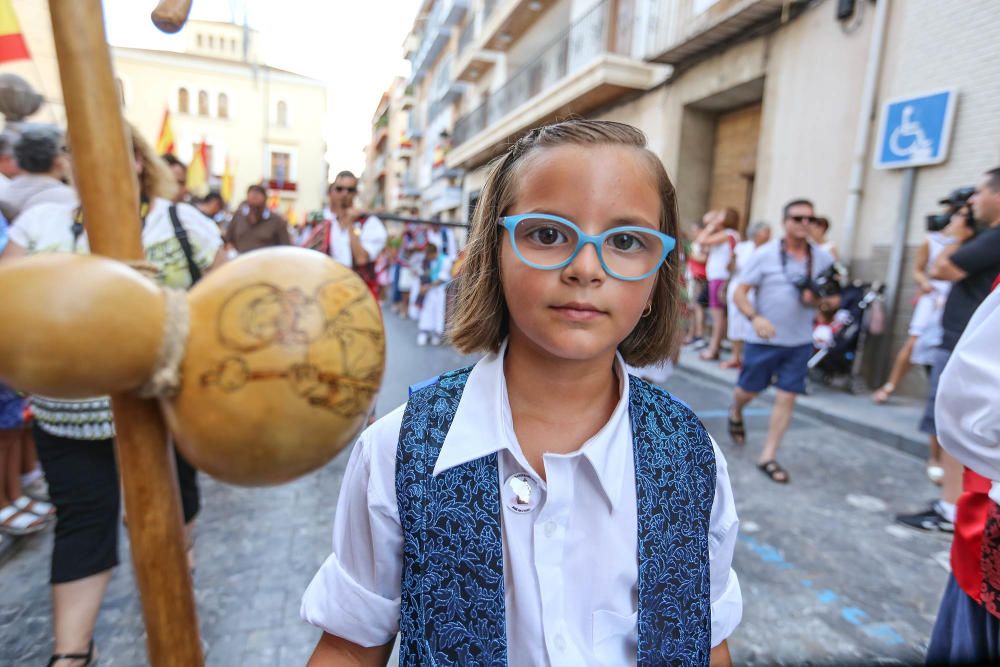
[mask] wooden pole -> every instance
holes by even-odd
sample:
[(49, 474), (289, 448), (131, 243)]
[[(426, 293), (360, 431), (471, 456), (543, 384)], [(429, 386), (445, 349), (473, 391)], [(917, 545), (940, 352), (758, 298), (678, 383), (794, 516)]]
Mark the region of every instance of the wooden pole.
[[(153, 667), (196, 667), (204, 664), (194, 602), (192, 582), (187, 563), (180, 502), (173, 457), (158, 404), (129, 395), (112, 396), (118, 456), (134, 566), (146, 625), (149, 662)], [(120, 107), (105, 33), (101, 0), (49, 0), (72, 151), (75, 179), (84, 210), (89, 243), (93, 252), (121, 260), (141, 260), (144, 256), (138, 212), (138, 197), (132, 153)]]

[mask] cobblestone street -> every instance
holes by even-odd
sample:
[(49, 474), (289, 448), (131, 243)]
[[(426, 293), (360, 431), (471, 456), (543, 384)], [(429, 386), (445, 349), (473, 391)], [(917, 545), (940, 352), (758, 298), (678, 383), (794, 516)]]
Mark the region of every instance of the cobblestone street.
[[(734, 566), (741, 580), (745, 606), (743, 622), (730, 642), (736, 664), (840, 664), (883, 660), (913, 663), (922, 656), (947, 574), (937, 561), (947, 558), (947, 538), (917, 534), (893, 525), (892, 513), (918, 507), (936, 493), (924, 476), (921, 460), (804, 417), (796, 417), (781, 456), (793, 479), (787, 487), (771, 483), (752, 465), (766, 425), (767, 403), (755, 404), (747, 414), (750, 437), (746, 450), (736, 450), (725, 438), (726, 387), (679, 373), (667, 386), (700, 413), (727, 455), (742, 528)], [(334, 506), (347, 456), (347, 452), (320, 471), (281, 488), (241, 489), (203, 479), (203, 510), (197, 527), (195, 580), (199, 615), (209, 666), (292, 666), (305, 664), (319, 633), (298, 619), (299, 596), (328, 552)], [(51, 535), (21, 543), (0, 570), (0, 665), (43, 666), (49, 654), (50, 610), (47, 573)], [(146, 664), (143, 626), (123, 529), (122, 559), (100, 617), (95, 638), (103, 667), (139, 667)], [(449, 348), (416, 348), (414, 326), (387, 315), (389, 355), (385, 387), (378, 402), (380, 415), (405, 400), (407, 385), (466, 362)]]

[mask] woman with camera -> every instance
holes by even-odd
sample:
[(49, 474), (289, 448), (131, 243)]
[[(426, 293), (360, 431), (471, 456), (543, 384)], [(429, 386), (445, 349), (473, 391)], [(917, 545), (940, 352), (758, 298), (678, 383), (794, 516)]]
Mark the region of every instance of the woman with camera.
[[(974, 236), (975, 232), (974, 220), (967, 201), (971, 189), (963, 188), (951, 193), (948, 198), (941, 200), (949, 209), (944, 213), (927, 217), (928, 234), (923, 244), (918, 248), (913, 277), (917, 285), (917, 295), (913, 314), (909, 326), (907, 340), (897, 354), (888, 380), (872, 395), (875, 403), (885, 403), (913, 365), (930, 366), (930, 350), (940, 344), (942, 335), (941, 317), (952, 283), (945, 280), (933, 280), (928, 275), (929, 270), (940, 253), (948, 246), (955, 243), (962, 244)], [(927, 468), (927, 476), (936, 483), (940, 483), (944, 473), (940, 463), (940, 448), (936, 439), (932, 437)]]

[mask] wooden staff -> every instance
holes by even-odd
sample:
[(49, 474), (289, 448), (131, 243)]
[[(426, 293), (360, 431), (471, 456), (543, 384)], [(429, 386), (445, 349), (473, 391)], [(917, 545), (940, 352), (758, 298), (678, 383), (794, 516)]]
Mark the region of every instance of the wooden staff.
[[(190, 667), (204, 664), (195, 607), (191, 576), (188, 570), (177, 479), (167, 434), (157, 403), (126, 394), (112, 396), (117, 448), (134, 566), (146, 625), (149, 663), (155, 667)], [(48, 0), (72, 145), (74, 173), (84, 211), (89, 243), (93, 252), (124, 261), (144, 259), (134, 161), (118, 101), (100, 0)], [(191, 0), (164, 2), (188, 15)], [(127, 304), (122, 304), (122, 317), (128, 317)]]

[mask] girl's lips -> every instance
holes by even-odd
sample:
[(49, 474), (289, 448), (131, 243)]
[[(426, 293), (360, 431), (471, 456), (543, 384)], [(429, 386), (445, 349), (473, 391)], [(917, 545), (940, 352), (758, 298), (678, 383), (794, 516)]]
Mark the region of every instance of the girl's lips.
[(552, 309), (556, 311), (565, 318), (576, 321), (589, 321), (606, 315), (606, 312), (600, 310), (591, 304), (581, 303), (569, 303), (558, 306), (553, 306)]

